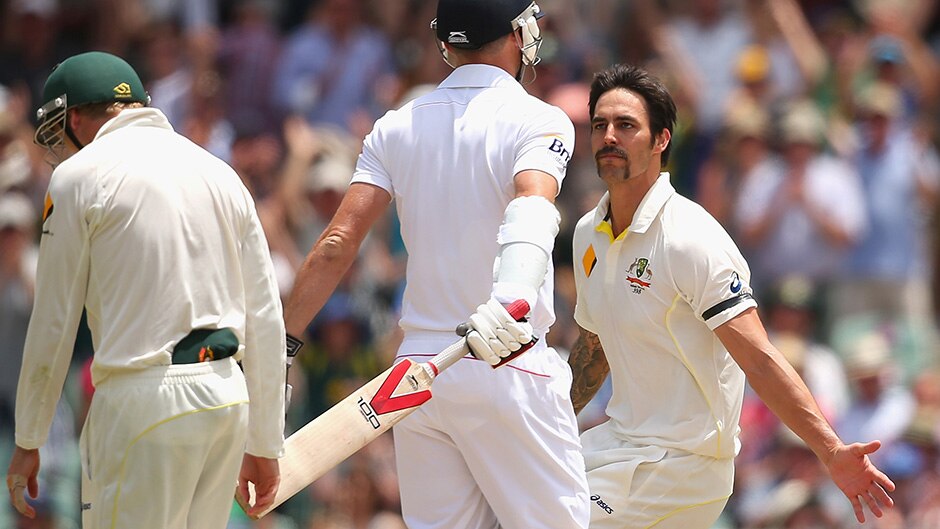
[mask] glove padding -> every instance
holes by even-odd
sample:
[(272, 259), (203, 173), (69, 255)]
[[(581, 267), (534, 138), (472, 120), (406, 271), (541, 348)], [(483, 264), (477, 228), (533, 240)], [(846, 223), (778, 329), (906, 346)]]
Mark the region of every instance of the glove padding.
[(494, 299), (490, 299), (487, 303), (479, 306), (474, 314), (470, 316), (469, 321), (471, 329), (466, 338), (471, 352), (475, 357), (488, 363), (493, 366), (498, 365), (502, 360), (533, 340), (533, 327), (526, 321), (516, 321), (509, 313), (503, 305)]

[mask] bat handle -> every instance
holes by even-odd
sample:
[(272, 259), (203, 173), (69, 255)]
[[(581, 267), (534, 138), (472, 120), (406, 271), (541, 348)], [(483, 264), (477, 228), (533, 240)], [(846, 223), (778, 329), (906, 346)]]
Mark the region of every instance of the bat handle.
[(465, 338), (461, 338), (456, 342), (446, 348), (427, 361), (427, 364), (433, 372), (432, 375), (436, 376), (442, 371), (454, 364), (458, 360), (463, 357), (470, 351)]
[(525, 315), (529, 312), (530, 308), (528, 302), (523, 299), (518, 299), (506, 307), (507, 310), (512, 317), (518, 321), (524, 321)]

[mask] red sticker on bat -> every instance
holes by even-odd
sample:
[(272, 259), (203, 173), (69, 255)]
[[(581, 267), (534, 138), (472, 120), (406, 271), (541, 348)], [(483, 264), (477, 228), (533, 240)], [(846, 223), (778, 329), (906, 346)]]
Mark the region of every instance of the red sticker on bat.
[(401, 362), (394, 367), (389, 375), (378, 390), (370, 402), (370, 404), (377, 414), (383, 414), (397, 411), (421, 405), (432, 397), (430, 389), (396, 396), (391, 396), (406, 374), (411, 364), (410, 362)]

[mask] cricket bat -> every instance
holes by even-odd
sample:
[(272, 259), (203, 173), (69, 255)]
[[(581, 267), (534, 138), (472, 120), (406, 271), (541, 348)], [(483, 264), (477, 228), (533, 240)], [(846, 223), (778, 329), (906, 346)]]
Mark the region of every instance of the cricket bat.
[[(470, 352), (464, 337), (425, 362), (416, 362), (410, 359), (403, 359), (288, 437), (285, 442), (283, 457), (279, 458), (280, 484), (275, 499), (271, 506), (253, 518), (261, 518), (395, 425), (432, 397), (430, 388), (435, 377)], [(528, 302), (519, 299), (506, 308), (514, 318), (521, 319), (529, 312)], [(245, 512), (254, 501), (254, 491), (249, 483), (250, 500), (236, 495), (236, 500)], [(533, 341), (503, 361), (500, 365), (531, 347)]]

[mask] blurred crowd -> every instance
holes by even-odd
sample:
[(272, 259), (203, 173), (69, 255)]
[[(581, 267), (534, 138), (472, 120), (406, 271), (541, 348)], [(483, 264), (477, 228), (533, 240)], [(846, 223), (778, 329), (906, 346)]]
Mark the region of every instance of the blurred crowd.
[[(896, 508), (866, 526), (896, 529), (940, 529), (940, 358), (937, 341), (940, 239), (937, 216), (940, 187), (940, 6), (936, 0), (542, 0), (543, 60), (528, 91), (563, 109), (577, 126), (576, 146), (558, 202), (563, 221), (555, 253), (557, 322), (547, 339), (562, 355), (576, 339), (570, 234), (578, 218), (596, 203), (602, 189), (589, 148), (588, 89), (592, 73), (616, 61), (642, 64), (667, 82), (680, 108), (669, 169), (675, 188), (700, 203), (727, 228), (749, 260), (756, 298), (775, 343), (807, 381), (836, 430), (847, 442), (881, 439), (877, 462), (897, 483)], [(434, 87), (448, 74), (429, 29), (435, 0), (0, 0), (0, 366), (0, 461), (7, 461), (11, 449), (15, 387), (32, 301), (43, 198), (52, 171), (31, 139), (43, 81), (55, 64), (71, 54), (96, 49), (124, 56), (140, 73), (155, 105), (164, 111), (176, 129), (235, 167), (256, 200), (285, 296), (306, 253), (338, 207), (355, 165), (360, 143), (377, 117)], [(307, 343), (290, 374), (295, 388), (287, 423), (292, 432), (390, 365), (400, 338), (396, 324), (406, 256), (391, 207), (334, 296), (307, 329)], [(750, 393), (746, 396), (735, 493), (718, 525), (721, 529), (831, 529), (854, 526), (851, 507), (829, 483), (813, 454)], [(252, 523), (234, 506), (231, 529), (401, 529), (391, 433), (385, 435), (263, 520)], [(79, 528), (77, 436), (92, 389), (87, 370), (94, 348), (86, 331), (76, 341), (73, 368), (43, 458), (37, 520), (16, 519), (0, 501), (0, 528)], [(584, 429), (604, 419), (604, 390), (579, 418)]]

